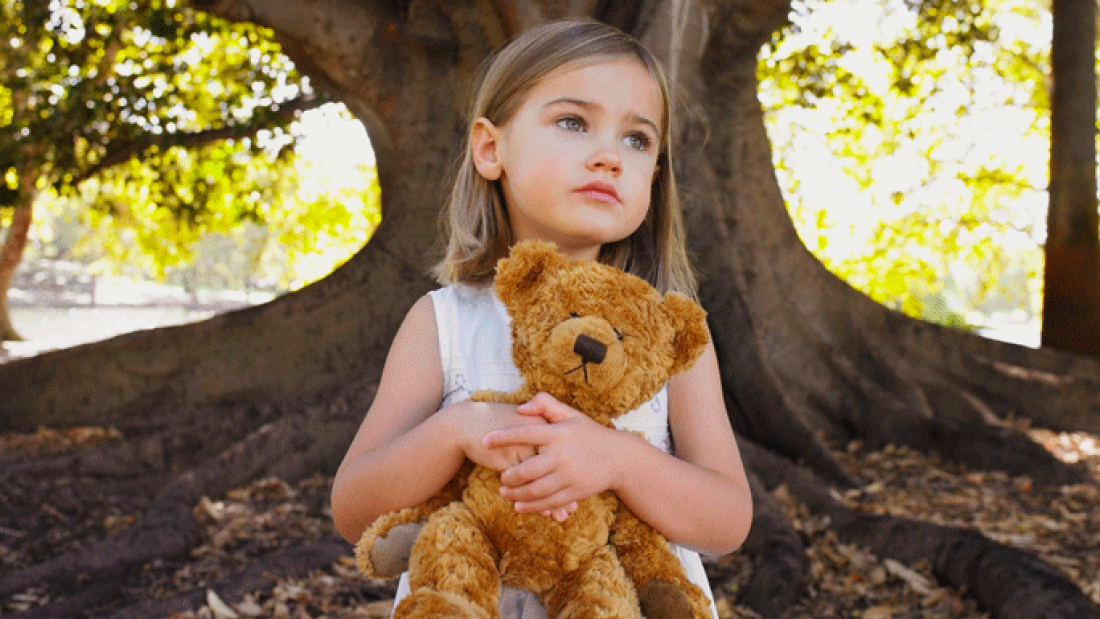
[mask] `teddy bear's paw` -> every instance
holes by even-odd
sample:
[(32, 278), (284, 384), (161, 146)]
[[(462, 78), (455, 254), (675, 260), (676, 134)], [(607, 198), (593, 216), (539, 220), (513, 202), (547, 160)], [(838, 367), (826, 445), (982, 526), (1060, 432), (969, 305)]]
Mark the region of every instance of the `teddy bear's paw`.
[(637, 588), (638, 599), (644, 616), (648, 619), (695, 619), (698, 615), (694, 611), (686, 593), (674, 584), (666, 581), (653, 580)]
[(369, 550), (370, 565), (373, 569), (373, 574), (388, 577), (396, 576), (407, 570), (412, 547), (423, 526), (423, 522), (414, 522), (396, 526), (389, 530), (386, 535), (375, 539)]
[(470, 600), (454, 593), (437, 591), (426, 589), (420, 589), (411, 593), (398, 604), (393, 613), (393, 619), (499, 619), (499, 612), (496, 608), (486, 609), (473, 604)]

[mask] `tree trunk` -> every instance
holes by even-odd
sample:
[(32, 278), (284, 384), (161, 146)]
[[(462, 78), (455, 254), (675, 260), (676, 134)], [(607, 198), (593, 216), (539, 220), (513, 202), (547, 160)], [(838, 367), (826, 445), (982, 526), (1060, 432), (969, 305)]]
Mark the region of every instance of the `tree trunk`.
[(1041, 340), (1044, 347), (1100, 358), (1100, 226), (1098, 222), (1096, 172), (1096, 113), (1097, 95), (1095, 69), (1096, 6), (1094, 2), (1077, 2), (1073, 0), (1054, 0), (1052, 7), (1053, 15), (1051, 137), (1049, 200), (1044, 275), (1044, 302)]
[(33, 208), (36, 192), (33, 188), (33, 178), (28, 174), (22, 174), (18, 202), (14, 206), (11, 222), (4, 237), (3, 243), (0, 247), (0, 343), (7, 341), (18, 341), (22, 339), (12, 323), (8, 302), (8, 297), (15, 272), (22, 260), (33, 218)]
[[(764, 19), (736, 9), (710, 16), (714, 29), (702, 58), (696, 97), (711, 122), (705, 150), (682, 162), (689, 201), (689, 231), (704, 279), (701, 295), (709, 312), (738, 431), (793, 458), (803, 458), (834, 477), (840, 476), (818, 436), (840, 445), (857, 438), (874, 448), (895, 442), (969, 463), (1024, 473), (1041, 465), (1060, 482), (1077, 475), (998, 423), (1009, 415), (1028, 417), (1045, 427), (1099, 431), (1100, 385), (1096, 363), (1000, 343), (906, 317), (869, 299), (828, 272), (800, 241), (784, 205), (772, 163), (762, 110), (756, 95), (755, 54), (771, 29), (752, 31), (744, 27)], [(778, 9), (766, 23), (778, 26), (786, 12)]]
[[(444, 180), (464, 133), (461, 106), (477, 63), (509, 36), (543, 20), (581, 11), (631, 31), (663, 58), (683, 97), (676, 112), (678, 164), (693, 253), (704, 278), (701, 292), (718, 352), (731, 419), (740, 436), (758, 505), (748, 551), (757, 557), (758, 573), (741, 600), (769, 614), (799, 596), (804, 571), (801, 542), (765, 493), (784, 483), (809, 507), (832, 518), (841, 533), (885, 556), (930, 561), (944, 580), (968, 589), (996, 616), (1087, 616), (1096, 611), (1080, 589), (1046, 565), (1017, 555), (973, 532), (892, 519), (863, 520), (830, 497), (829, 485), (855, 485), (830, 450), (857, 439), (872, 447), (903, 443), (977, 466), (1031, 475), (1038, 484), (1083, 481), (1086, 476), (1001, 422), (1006, 416), (1027, 417), (1043, 427), (1100, 432), (1100, 362), (1004, 344), (911, 319), (877, 304), (830, 274), (801, 244), (786, 211), (775, 175), (755, 78), (757, 51), (790, 11), (788, 2), (561, 2), (507, 1), (477, 4), (352, 2), (345, 0), (203, 0), (194, 4), (209, 13), (271, 27), (297, 66), (348, 106), (365, 123), (378, 158), (385, 219), (371, 240), (352, 260), (312, 286), (269, 303), (188, 325), (135, 334), (0, 365), (0, 426), (22, 429), (83, 424), (116, 426), (128, 437), (127, 448), (86, 454), (77, 465), (87, 470), (168, 474), (181, 466), (186, 471), (161, 491), (130, 532), (0, 580), (0, 596), (83, 574), (114, 575), (159, 557), (185, 552), (195, 543), (190, 508), (201, 495), (217, 496), (252, 476), (278, 475), (289, 481), (319, 470), (333, 471), (372, 399), (388, 345), (405, 311), (430, 285), (427, 278)], [(1006, 582), (996, 570), (957, 573), (973, 553), (1003, 558), (1017, 590), (1046, 590), (1027, 605), (995, 591)], [(888, 534), (910, 524), (925, 537)], [(168, 530), (155, 546), (141, 542)]]

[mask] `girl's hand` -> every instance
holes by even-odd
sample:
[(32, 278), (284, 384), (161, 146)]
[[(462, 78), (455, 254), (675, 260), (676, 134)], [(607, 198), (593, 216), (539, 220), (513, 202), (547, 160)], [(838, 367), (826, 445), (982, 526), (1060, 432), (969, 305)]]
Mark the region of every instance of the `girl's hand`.
[(537, 454), (535, 445), (518, 443), (505, 445), (498, 447), (485, 445), (483, 439), (489, 433), (519, 426), (536, 425), (546, 425), (546, 421), (540, 417), (517, 414), (515, 405), (466, 401), (451, 407), (448, 411), (453, 429), (457, 436), (459, 445), (467, 458), (478, 464), (497, 471), (504, 471)]
[(614, 457), (614, 443), (620, 432), (600, 425), (578, 411), (563, 404), (548, 394), (541, 393), (516, 410), (522, 416), (548, 422), (494, 431), (484, 436), (483, 444), (488, 450), (525, 445), (537, 450), (537, 455), (508, 468), (501, 473), (501, 495), (514, 501), (517, 512), (542, 513), (561, 520), (575, 509), (577, 502), (613, 487), (619, 472)]

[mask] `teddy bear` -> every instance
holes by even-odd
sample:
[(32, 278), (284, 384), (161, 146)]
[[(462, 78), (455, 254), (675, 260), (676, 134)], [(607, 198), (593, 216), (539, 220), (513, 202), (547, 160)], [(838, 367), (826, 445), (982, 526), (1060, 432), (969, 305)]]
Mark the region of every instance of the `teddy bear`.
[[(395, 608), (394, 617), (495, 617), (502, 584), (535, 592), (551, 617), (679, 618), (700, 619), (712, 616), (708, 598), (687, 577), (664, 536), (637, 517), (610, 490), (581, 501), (573, 514), (561, 522), (540, 514), (517, 513), (510, 501), (500, 496), (500, 472), (467, 461), (445, 488), (423, 504), (380, 516), (366, 531), (355, 549), (360, 570), (373, 577), (392, 577), (408, 566), (411, 593)], [(640, 278), (599, 262), (573, 260), (559, 253), (553, 243), (526, 241), (516, 244), (497, 266), (494, 287), (511, 318), (513, 360), (524, 382), (514, 393), (476, 391), (471, 400), (522, 404), (543, 391), (610, 428), (615, 419), (651, 400), (672, 376), (690, 368), (709, 342), (704, 310), (679, 293), (661, 294)], [(411, 555), (392, 551), (411, 546)]]

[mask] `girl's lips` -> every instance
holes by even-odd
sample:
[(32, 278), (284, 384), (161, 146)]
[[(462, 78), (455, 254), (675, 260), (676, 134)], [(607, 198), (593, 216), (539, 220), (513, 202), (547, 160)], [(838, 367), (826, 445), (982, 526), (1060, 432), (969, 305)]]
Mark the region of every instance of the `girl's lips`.
[(598, 181), (588, 184), (580, 188), (578, 192), (592, 199), (602, 202), (618, 202), (619, 198), (615, 189), (611, 184), (605, 182)]

